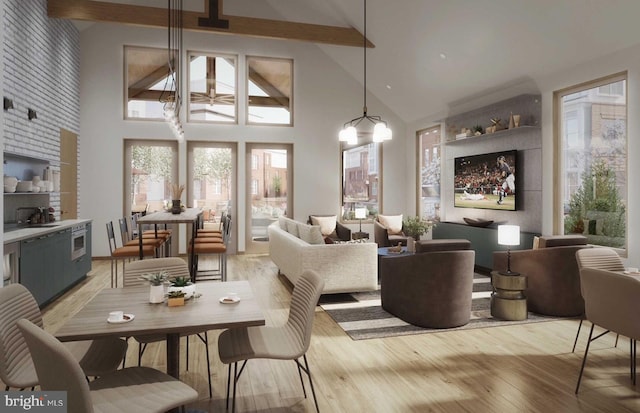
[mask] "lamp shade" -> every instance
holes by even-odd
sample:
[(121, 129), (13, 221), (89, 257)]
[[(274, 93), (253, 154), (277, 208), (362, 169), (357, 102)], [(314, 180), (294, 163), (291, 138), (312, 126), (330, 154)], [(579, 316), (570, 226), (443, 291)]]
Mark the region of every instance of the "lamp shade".
[(509, 246), (514, 245), (520, 245), (520, 227), (516, 225), (498, 225), (498, 245), (505, 245)]
[(367, 208), (356, 208), (355, 211), (355, 218), (358, 219), (364, 219), (367, 217), (368, 213), (368, 212)]

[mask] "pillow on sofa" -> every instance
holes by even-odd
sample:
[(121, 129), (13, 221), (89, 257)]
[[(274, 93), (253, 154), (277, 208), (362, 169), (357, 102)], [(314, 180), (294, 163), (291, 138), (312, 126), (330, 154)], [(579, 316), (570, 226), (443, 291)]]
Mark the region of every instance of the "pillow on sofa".
[(382, 226), (386, 228), (390, 236), (391, 235), (397, 235), (402, 233), (403, 215), (399, 215), (388, 216), (384, 215), (378, 215), (378, 220)]
[(299, 223), (298, 224), (298, 228), (299, 238), (306, 242), (310, 244), (323, 244), (324, 240), (319, 226), (315, 226)]
[(334, 215), (332, 216), (311, 216), (311, 221), (312, 225), (316, 226), (320, 226), (320, 228), (322, 235), (327, 236), (331, 235), (335, 232), (336, 228), (337, 217)]
[(286, 230), (292, 235), (299, 237), (298, 227), (298, 223), (295, 221), (288, 219), (286, 222)]

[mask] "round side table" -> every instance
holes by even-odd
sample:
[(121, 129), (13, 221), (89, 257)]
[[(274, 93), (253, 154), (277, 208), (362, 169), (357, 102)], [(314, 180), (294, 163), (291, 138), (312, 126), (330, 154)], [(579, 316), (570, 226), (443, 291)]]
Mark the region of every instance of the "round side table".
[(527, 284), (526, 276), (518, 273), (514, 273), (509, 275), (496, 271), (491, 271), (491, 280), (494, 291), (491, 296), (491, 314), (493, 317), (511, 321), (518, 321), (527, 319), (527, 307), (526, 298), (524, 294)]

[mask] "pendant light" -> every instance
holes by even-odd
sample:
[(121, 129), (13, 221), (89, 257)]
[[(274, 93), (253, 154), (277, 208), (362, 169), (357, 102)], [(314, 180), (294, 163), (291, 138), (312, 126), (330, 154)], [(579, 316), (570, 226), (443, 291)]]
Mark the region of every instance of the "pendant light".
[(343, 125), (343, 129), (339, 133), (339, 141), (345, 142), (350, 145), (358, 144), (358, 127), (364, 119), (373, 125), (373, 142), (381, 142), (392, 139), (392, 132), (385, 121), (380, 116), (368, 115), (366, 99), (367, 95), (366, 56), (367, 52), (366, 21), (366, 0), (364, 0), (364, 28), (363, 43), (364, 65), (364, 89), (363, 93), (364, 97), (363, 111), (363, 115), (347, 122)]
[(180, 118), (180, 112), (182, 105), (182, 99), (180, 90), (182, 77), (183, 23), (182, 13), (183, 11), (183, 0), (167, 0), (168, 22), (168, 43), (167, 47), (168, 61), (168, 75), (162, 92), (160, 96), (160, 100), (163, 104), (163, 114), (165, 119), (171, 128), (178, 141), (184, 141), (184, 133)]

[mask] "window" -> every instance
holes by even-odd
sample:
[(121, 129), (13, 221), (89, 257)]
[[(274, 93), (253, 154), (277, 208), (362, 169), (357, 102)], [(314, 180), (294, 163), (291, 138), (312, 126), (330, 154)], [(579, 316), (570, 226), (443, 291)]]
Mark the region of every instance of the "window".
[(156, 119), (163, 120), (163, 104), (160, 100), (165, 87), (174, 91), (174, 86), (172, 82), (167, 82), (169, 70), (168, 63), (168, 55), (166, 49), (125, 46), (124, 50), (125, 78), (124, 105), (125, 111), (124, 115), (125, 119)]
[(221, 193), (222, 183), (220, 179), (218, 178), (217, 178), (213, 180), (213, 194), (216, 195), (220, 195)]
[(259, 191), (259, 182), (257, 179), (253, 179), (251, 182), (251, 194), (254, 195), (258, 195)]
[(343, 195), (342, 206), (342, 219), (349, 220), (354, 218), (356, 208), (366, 207), (368, 211), (368, 216), (372, 217), (378, 214), (380, 210), (380, 181), (381, 173), (380, 169), (381, 149), (381, 145), (377, 143), (369, 143), (364, 145), (342, 149), (342, 191)]
[(430, 220), (437, 220), (440, 216), (440, 184), (441, 170), (440, 157), (441, 129), (440, 124), (417, 132), (417, 153), (419, 154), (418, 165), (417, 209), (420, 216)]
[(236, 56), (198, 53), (191, 52), (189, 56), (189, 121), (196, 121), (228, 123), (237, 123), (237, 60)]
[(626, 72), (555, 93), (558, 111), (556, 115), (558, 132), (555, 137), (557, 150), (556, 161), (559, 174), (558, 179), (562, 182), (556, 195), (556, 211), (555, 220), (557, 232), (566, 234), (579, 233), (587, 237), (590, 244), (626, 249), (627, 161), (627, 117)]
[(259, 164), (259, 159), (258, 155), (251, 155), (251, 166), (253, 171), (258, 170)]
[(247, 124), (293, 125), (292, 111), (293, 83), (293, 61), (289, 59), (283, 59), (260, 57), (247, 57)]

